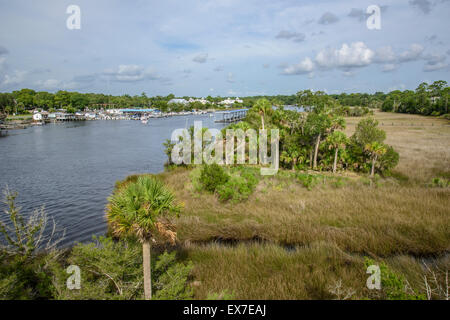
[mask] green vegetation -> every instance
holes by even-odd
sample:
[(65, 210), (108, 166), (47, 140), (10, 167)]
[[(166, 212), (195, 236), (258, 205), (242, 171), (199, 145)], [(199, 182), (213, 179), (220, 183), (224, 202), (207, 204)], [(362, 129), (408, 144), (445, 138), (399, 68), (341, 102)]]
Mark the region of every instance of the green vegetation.
[[(86, 244), (78, 244), (74, 246), (65, 262), (67, 264), (80, 266), (82, 274), (81, 290), (68, 290), (65, 281), (68, 276), (65, 270), (60, 269), (55, 274), (55, 285), (56, 299), (75, 299), (79, 300), (90, 299), (106, 299), (117, 300), (144, 299), (142, 272), (142, 253), (141, 244), (130, 239), (114, 241), (110, 238), (101, 237), (93, 239), (93, 242)], [(185, 264), (176, 261), (176, 252), (165, 252), (152, 260), (152, 280), (154, 292), (152, 299), (188, 299), (192, 297), (192, 290), (187, 284), (189, 275), (192, 269), (192, 263)]]
[(372, 259), (366, 257), (365, 262), (365, 266), (368, 267), (371, 265), (375, 265), (379, 266), (380, 270), (381, 278), (380, 276), (382, 290), (381, 292), (377, 292), (377, 294), (381, 294), (383, 299), (392, 300), (425, 300), (425, 294), (416, 294), (412, 288), (408, 287), (407, 282), (403, 276), (397, 273), (392, 270), (384, 263), (379, 264)]
[[(395, 112), (372, 112), (373, 107), (380, 107), (389, 96), (382, 93), (330, 96), (320, 92), (302, 91), (293, 97), (255, 97), (245, 100), (253, 105), (244, 121), (228, 126), (237, 129), (280, 129), (280, 170), (275, 176), (261, 176), (257, 165), (175, 165), (169, 161), (169, 170), (157, 175), (134, 175), (118, 182), (107, 206), (107, 218), (113, 238), (101, 237), (88, 244), (79, 244), (68, 250), (58, 250), (53, 242), (42, 241), (41, 232), (47, 220), (43, 211), (36, 211), (34, 220), (25, 221), (14, 204), (15, 196), (7, 191), (8, 214), (12, 228), (2, 224), (0, 230), (7, 245), (0, 248), (0, 299), (142, 299), (151, 297), (156, 299), (448, 299), (449, 242), (450, 172), (450, 127), (445, 119), (404, 114), (401, 100), (395, 100)], [(82, 290), (68, 290), (65, 284), (68, 276), (65, 269), (70, 264), (78, 265), (83, 273)], [(381, 290), (369, 290), (366, 285), (368, 265), (379, 265), (381, 272)], [(428, 95), (441, 97), (433, 99), (426, 112), (432, 114), (445, 98), (445, 88)], [(308, 112), (287, 111), (281, 105), (290, 99), (304, 106)], [(426, 99), (430, 87), (422, 87), (414, 98)], [(165, 145), (168, 157), (174, 145), (169, 141)], [(178, 203), (183, 203), (183, 214), (174, 219), (181, 207)], [(362, 108), (346, 108), (343, 104)]]
[[(318, 93), (332, 101), (338, 115), (348, 117), (358, 117), (372, 115), (374, 109), (381, 109), (387, 112), (405, 113), (449, 117), (448, 105), (449, 89), (446, 81), (440, 80), (431, 84), (421, 83), (415, 91), (408, 90), (402, 91), (396, 90), (388, 93), (378, 92), (374, 94), (362, 93), (347, 93), (327, 95), (320, 91), (315, 93), (309, 90), (304, 90), (292, 95), (260, 96), (250, 96), (242, 98), (243, 102), (232, 104), (235, 108), (245, 107), (250, 108), (255, 106), (258, 110), (260, 121), (265, 120), (266, 112), (271, 112), (271, 106), (293, 105), (304, 106), (309, 112), (316, 103), (312, 103), (311, 98)], [(36, 108), (51, 110), (73, 108), (71, 110), (120, 108), (131, 107), (146, 108), (151, 106), (164, 112), (172, 111), (177, 112), (195, 109), (225, 108), (218, 103), (228, 97), (215, 97), (207, 96), (205, 105), (198, 101), (185, 104), (177, 103), (167, 103), (172, 99), (177, 98), (173, 95), (148, 97), (144, 92), (140, 95), (131, 96), (127, 94), (119, 96), (101, 94), (72, 92), (60, 90), (54, 93), (29, 89), (24, 89), (6, 93), (0, 93), (0, 113), (10, 114), (26, 114), (28, 110)], [(187, 100), (192, 97), (185, 96), (180, 98)]]
[[(388, 175), (398, 162), (399, 156), (392, 146), (385, 144), (386, 134), (379, 126), (379, 122), (372, 117), (364, 118), (360, 120), (352, 136), (348, 137), (344, 131), (346, 127), (346, 120), (336, 110), (334, 100), (321, 92), (313, 93), (309, 91), (299, 93), (300, 100), (309, 105), (314, 105), (311, 112), (303, 113), (287, 110), (282, 107), (272, 109), (268, 100), (264, 99), (258, 100), (253, 108), (249, 110), (245, 119), (237, 124), (233, 124), (222, 130), (222, 136), (226, 137), (226, 129), (259, 130), (263, 128), (268, 129), (278, 129), (280, 134), (279, 148), (280, 152), (280, 166), (285, 169), (312, 169), (318, 171), (331, 171), (335, 174), (339, 171), (354, 171), (366, 173), (370, 172), (372, 177), (376, 173)], [(165, 152), (168, 157), (167, 165), (172, 166), (171, 155), (175, 142), (168, 141), (164, 142)], [(215, 180), (214, 171), (208, 174), (209, 167), (205, 167), (203, 179), (207, 179), (206, 175), (213, 175), (208, 179)], [(212, 192), (216, 191), (216, 185), (205, 185), (205, 189)], [(249, 159), (248, 137), (244, 156)], [(231, 180), (234, 185), (242, 184), (236, 179)], [(194, 132), (191, 126), (190, 133), (192, 139)], [(191, 160), (195, 150), (191, 150)], [(220, 168), (213, 169), (219, 173)], [(227, 181), (220, 181), (221, 185)], [(208, 129), (203, 128), (203, 133)]]
[[(142, 253), (142, 246), (134, 236), (118, 240), (107, 237), (94, 238), (92, 243), (78, 244), (69, 249), (58, 249), (57, 245), (63, 238), (63, 233), (59, 232), (55, 225), (49, 227), (53, 228), (52, 236), (43, 236), (46, 230), (48, 218), (43, 209), (35, 211), (27, 220), (15, 205), (16, 194), (6, 189), (5, 194), (5, 201), (8, 205), (7, 213), (10, 224), (0, 223), (0, 244), (0, 299), (144, 299), (144, 295), (143, 266), (146, 262)], [(192, 299), (193, 291), (188, 282), (193, 266), (191, 262), (180, 262), (175, 251), (160, 253), (163, 249), (158, 247), (151, 262), (152, 275), (153, 299)], [(66, 284), (69, 275), (65, 269), (70, 265), (77, 265), (81, 271), (81, 289), (69, 289)], [(152, 206), (162, 208), (162, 204)]]
[(225, 172), (223, 168), (216, 163), (209, 165), (204, 165), (201, 171), (199, 181), (205, 190), (211, 192), (215, 192), (218, 187), (226, 183), (229, 179), (229, 175)]
[(175, 198), (172, 192), (165, 187), (162, 182), (154, 178), (147, 176), (141, 176), (134, 182), (130, 182), (118, 190), (110, 197), (107, 209), (107, 220), (115, 236), (135, 235), (142, 244), (145, 299), (152, 299), (151, 268), (150, 260), (151, 258), (151, 242), (156, 240), (160, 236), (167, 238), (173, 243), (175, 243), (176, 234), (169, 219), (170, 214), (179, 212), (180, 206), (175, 203)]

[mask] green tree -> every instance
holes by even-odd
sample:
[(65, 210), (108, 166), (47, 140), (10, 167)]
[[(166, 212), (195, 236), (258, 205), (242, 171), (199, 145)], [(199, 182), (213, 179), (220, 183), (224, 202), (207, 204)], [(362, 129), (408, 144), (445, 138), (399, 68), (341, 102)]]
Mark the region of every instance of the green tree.
[(61, 91), (61, 90), (56, 93), (54, 98), (55, 106), (56, 108), (56, 106), (60, 108), (66, 107), (70, 105), (70, 93), (66, 91)]
[(176, 202), (174, 194), (160, 181), (154, 178), (147, 176), (141, 176), (134, 182), (129, 182), (121, 188), (118, 189), (109, 199), (109, 203), (107, 207), (107, 218), (114, 234), (118, 236), (132, 234), (138, 237), (142, 244), (143, 256), (144, 290), (146, 299), (151, 299), (152, 295), (151, 280), (151, 242), (156, 240), (160, 236), (168, 238), (174, 243), (176, 236), (173, 227), (168, 218), (171, 214), (178, 214), (180, 207)]
[(34, 96), (36, 93), (34, 90), (30, 89), (22, 89), (19, 91), (14, 91), (13, 94), (18, 104), (20, 104), (26, 109), (31, 109), (33, 106), (33, 100)]
[(369, 143), (375, 142), (382, 143), (386, 137), (386, 133), (382, 130), (378, 128), (378, 121), (373, 118), (369, 117), (370, 118), (363, 119), (357, 124), (355, 132), (352, 138), (353, 142), (354, 142), (363, 148)]
[(306, 124), (306, 130), (309, 135), (313, 137), (315, 141), (314, 144), (313, 167), (315, 170), (317, 167), (317, 160), (320, 143), (324, 135), (331, 126), (332, 123), (330, 115), (324, 112), (318, 112), (314, 111), (309, 113), (307, 117)]
[(257, 100), (254, 106), (259, 114), (261, 118), (262, 130), (265, 130), (265, 124), (264, 119), (266, 115), (271, 113), (272, 109), (272, 105), (271, 104), (267, 99), (263, 98)]
[(378, 158), (385, 154), (387, 150), (385, 145), (376, 141), (371, 143), (366, 144), (365, 149), (366, 152), (370, 155), (371, 161), (371, 174), (369, 174), (373, 177), (374, 176), (375, 168), (376, 163)]
[(345, 148), (348, 142), (348, 139), (344, 132), (339, 131), (335, 131), (327, 137), (327, 142), (329, 146), (330, 149), (334, 149), (335, 151), (333, 165), (333, 173), (335, 173), (336, 172), (338, 157), (339, 150)]

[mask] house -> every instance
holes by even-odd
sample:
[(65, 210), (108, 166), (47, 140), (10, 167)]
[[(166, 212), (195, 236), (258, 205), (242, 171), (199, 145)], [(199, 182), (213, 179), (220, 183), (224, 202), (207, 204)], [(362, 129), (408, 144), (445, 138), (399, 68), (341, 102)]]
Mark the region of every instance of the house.
[(198, 99), (190, 98), (188, 101), (189, 103), (198, 102), (202, 103), (204, 105), (209, 102), (206, 99), (202, 98)]
[(243, 100), (242, 100), (237, 97), (235, 99), (229, 98), (226, 99), (220, 102), (219, 103), (219, 104), (230, 105), (236, 103), (243, 103)]
[(170, 99), (172, 100), (168, 101), (168, 104), (188, 104), (188, 101), (184, 99), (180, 99), (174, 98), (175, 99)]
[(37, 121), (38, 122), (43, 121), (49, 118), (49, 113), (44, 111), (42, 112), (35, 112), (32, 117), (33, 119), (33, 121)]

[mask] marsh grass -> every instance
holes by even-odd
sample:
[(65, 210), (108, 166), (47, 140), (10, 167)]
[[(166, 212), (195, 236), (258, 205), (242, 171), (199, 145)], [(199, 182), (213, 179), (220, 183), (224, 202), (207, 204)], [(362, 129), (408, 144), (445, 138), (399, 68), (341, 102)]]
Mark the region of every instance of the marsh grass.
[[(449, 270), (448, 253), (450, 249), (450, 188), (446, 185), (433, 186), (433, 178), (450, 179), (450, 126), (447, 120), (419, 116), (375, 112), (375, 116), (387, 134), (387, 142), (400, 153), (400, 161), (390, 177), (370, 177), (349, 172), (336, 174), (308, 171), (281, 171), (273, 177), (261, 177), (252, 194), (245, 200), (237, 203), (220, 201), (214, 194), (198, 192), (198, 186), (192, 183), (192, 176), (198, 174), (187, 168), (178, 168), (158, 175), (175, 193), (177, 198), (184, 203), (184, 213), (177, 222), (178, 239), (185, 256), (194, 262), (195, 297), (206, 298), (211, 294), (228, 290), (238, 299), (334, 299), (339, 291), (345, 298), (387, 298), (386, 294), (375, 294), (364, 287), (367, 276), (364, 266), (364, 257), (386, 262), (389, 267), (403, 275), (415, 292), (423, 293), (423, 278), (426, 271), (421, 262), (437, 259), (441, 270)], [(359, 119), (349, 118), (347, 131), (350, 135)]]

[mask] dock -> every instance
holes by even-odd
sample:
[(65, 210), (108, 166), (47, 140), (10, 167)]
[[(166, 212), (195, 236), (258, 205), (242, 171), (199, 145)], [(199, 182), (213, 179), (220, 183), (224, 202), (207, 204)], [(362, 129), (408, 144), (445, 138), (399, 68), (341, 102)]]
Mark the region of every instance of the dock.
[(216, 118), (215, 122), (218, 123), (231, 123), (240, 121), (246, 117), (248, 110), (249, 109), (236, 109), (238, 110), (220, 111), (215, 113), (217, 118), (217, 115), (219, 115), (219, 119)]

